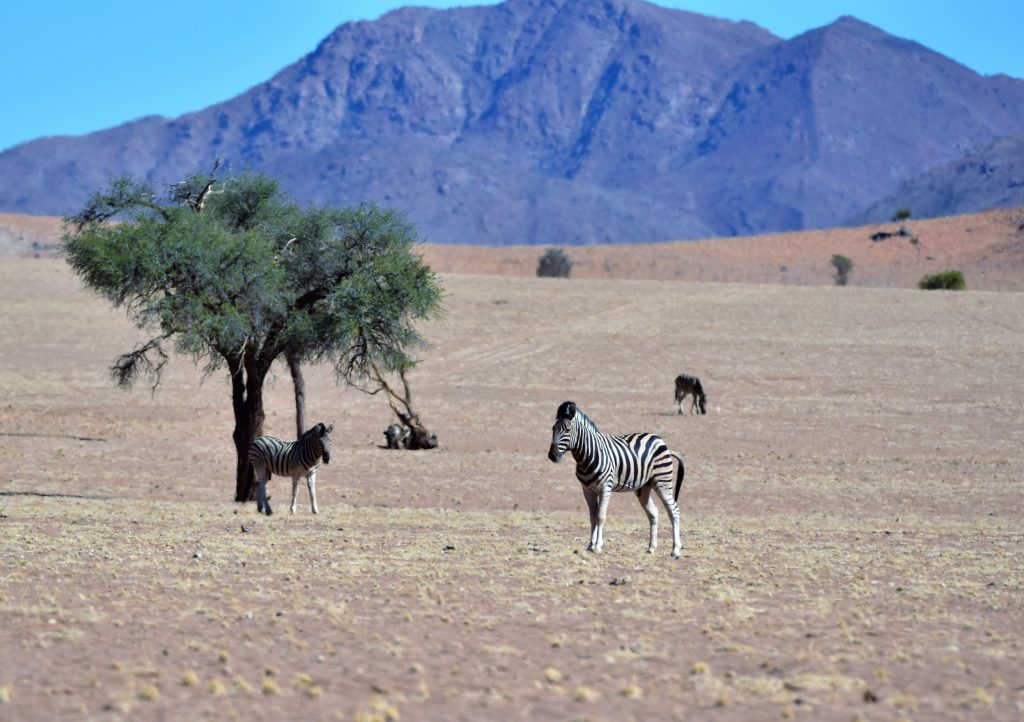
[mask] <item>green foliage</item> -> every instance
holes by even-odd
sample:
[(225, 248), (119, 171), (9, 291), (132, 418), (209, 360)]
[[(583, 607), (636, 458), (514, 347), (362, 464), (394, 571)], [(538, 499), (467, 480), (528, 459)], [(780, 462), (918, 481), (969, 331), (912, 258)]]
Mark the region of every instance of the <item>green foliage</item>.
[(571, 260), (565, 252), (560, 248), (551, 248), (539, 258), (536, 275), (539, 277), (548, 277), (569, 278), (573, 264)]
[(334, 361), (339, 374), (348, 381), (364, 378), (372, 362), (389, 371), (407, 368), (414, 362), (408, 353), (422, 341), (414, 322), (438, 315), (442, 290), (433, 272), (411, 250), (417, 239), (415, 229), (399, 212), (368, 205), (351, 208), (300, 208), (285, 199), (274, 179), (248, 174), (223, 182), (199, 173), (172, 187), (166, 204), (159, 204), (150, 186), (127, 178), (115, 180), (106, 192), (94, 195), (82, 212), (67, 220), (64, 244), (68, 262), (84, 282), (118, 307), (124, 307), (138, 327), (158, 329), (160, 335), (120, 359), (113, 370), (118, 383), (129, 385), (140, 371), (150, 374), (157, 385), (162, 363), (150, 361), (148, 355), (165, 356), (160, 342), (172, 339), (178, 351), (206, 360), (208, 373), (239, 357), (244, 345), (251, 344), (255, 359), (267, 368), (278, 355), (289, 351), (301, 359)]
[(898, 222), (906, 220), (910, 218), (912, 214), (910, 209), (905, 208), (901, 208), (893, 215), (892, 220), (894, 222)]
[(836, 285), (843, 286), (847, 285), (850, 272), (853, 270), (854, 264), (851, 259), (843, 255), (836, 254), (831, 257), (831, 263), (835, 269), (835, 274), (834, 278)]
[(966, 290), (966, 283), (963, 274), (958, 270), (950, 270), (934, 274), (924, 276), (918, 283), (918, 287), (923, 290)]

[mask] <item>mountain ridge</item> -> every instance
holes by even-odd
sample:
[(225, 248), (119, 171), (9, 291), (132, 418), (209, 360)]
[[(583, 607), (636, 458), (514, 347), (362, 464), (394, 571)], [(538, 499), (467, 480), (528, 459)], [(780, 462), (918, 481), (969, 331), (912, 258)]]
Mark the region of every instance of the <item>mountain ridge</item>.
[(130, 174), (163, 186), (223, 158), (230, 171), (254, 170), (274, 175), (299, 202), (347, 204), (370, 200), (404, 209), (429, 241), (502, 245), (518, 243), (565, 245), (741, 235), (837, 225), (889, 195), (900, 183), (1005, 135), (1024, 131), (1024, 81), (998, 76), (986, 78), (912, 41), (903, 40), (850, 16), (786, 41), (749, 22), (738, 23), (633, 0), (509, 0), (497, 5), (448, 9), (400, 8), (372, 21), (345, 23), (326, 36), (313, 51), (265, 81), (228, 100), (172, 119), (149, 116), (85, 136), (37, 139), (0, 153), (0, 211), (62, 215), (74, 211), (112, 176)]

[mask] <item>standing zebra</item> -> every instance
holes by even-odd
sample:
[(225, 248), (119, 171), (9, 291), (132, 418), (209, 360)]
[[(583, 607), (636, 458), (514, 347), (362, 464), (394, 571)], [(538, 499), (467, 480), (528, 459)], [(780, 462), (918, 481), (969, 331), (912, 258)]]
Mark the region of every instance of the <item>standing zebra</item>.
[(333, 427), (319, 423), (303, 434), (299, 440), (294, 442), (284, 442), (272, 436), (261, 436), (254, 440), (249, 450), (249, 459), (257, 484), (257, 507), (259, 512), (265, 512), (268, 516), (273, 513), (266, 492), (266, 486), (272, 474), (292, 477), (292, 497), (290, 511), (295, 513), (299, 478), (305, 476), (311, 500), (312, 513), (318, 513), (315, 489), (316, 472), (322, 457), (325, 464), (329, 464), (331, 443), (329, 435)]
[[(593, 421), (572, 402), (567, 400), (558, 408), (548, 458), (558, 463), (566, 451), (570, 451), (577, 464), (576, 475), (582, 486), (590, 513), (591, 537), (587, 550), (600, 553), (603, 543), (603, 529), (611, 492), (634, 490), (650, 521), (650, 538), (648, 553), (653, 553), (657, 544), (658, 511), (651, 490), (656, 491), (672, 520), (673, 540), (672, 557), (680, 557), (680, 517), (677, 501), (684, 476), (683, 456), (670, 450), (659, 436), (648, 433), (635, 433), (620, 435), (607, 435), (600, 432)], [(679, 462), (673, 491), (673, 459)]]

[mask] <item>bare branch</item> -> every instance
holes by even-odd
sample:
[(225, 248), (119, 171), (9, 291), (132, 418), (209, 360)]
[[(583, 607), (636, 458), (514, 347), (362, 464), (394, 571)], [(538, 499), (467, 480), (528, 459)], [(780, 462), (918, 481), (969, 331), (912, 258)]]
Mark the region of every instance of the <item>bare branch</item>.
[(169, 194), (171, 199), (176, 202), (187, 206), (197, 214), (202, 213), (208, 196), (216, 193), (213, 188), (217, 181), (216, 174), (222, 160), (218, 157), (215, 161), (212, 169), (203, 187), (196, 193), (191, 181), (199, 179), (196, 178), (176, 183), (171, 185)]
[[(411, 396), (404, 369), (398, 372), (405, 392), (404, 396), (397, 393), (391, 387), (375, 362), (371, 361), (370, 366), (374, 378), (387, 395), (389, 405), (401, 421), (411, 427), (418, 424), (418, 416), (413, 412), (411, 404)], [(405, 411), (400, 410), (396, 402), (404, 407)]]
[(221, 158), (217, 157), (215, 161), (213, 168), (211, 172), (209, 181), (199, 194), (192, 207), (197, 213), (202, 212), (205, 206), (206, 197), (210, 192), (216, 181), (216, 173), (221, 163)]
[[(151, 391), (155, 392), (160, 383), (163, 369), (170, 358), (162, 348), (161, 343), (173, 334), (166, 334), (139, 346), (131, 352), (121, 355), (110, 369), (111, 376), (119, 388), (129, 389), (140, 374), (144, 374), (152, 380)], [(157, 358), (156, 362), (148, 356), (151, 352), (155, 352)]]

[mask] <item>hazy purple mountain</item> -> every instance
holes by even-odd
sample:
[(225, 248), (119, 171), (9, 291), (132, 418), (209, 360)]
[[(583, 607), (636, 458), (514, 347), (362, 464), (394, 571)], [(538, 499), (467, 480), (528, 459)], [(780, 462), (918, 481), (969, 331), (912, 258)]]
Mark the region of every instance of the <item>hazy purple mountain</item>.
[(924, 218), (960, 214), (985, 209), (1024, 206), (1024, 132), (1016, 135), (1000, 138), (953, 161), (939, 166), (904, 182), (890, 195), (874, 204), (866, 211), (853, 217), (853, 222), (866, 223), (890, 220), (895, 210), (905, 208), (911, 210), (914, 217)]
[(836, 225), (893, 192), (901, 182), (1002, 136), (1024, 131), (1024, 81), (1003, 76), (983, 77), (931, 51), (848, 17), (785, 42), (751, 23), (735, 23), (633, 0), (509, 0), (501, 5), (443, 10), (405, 8), (372, 22), (342, 24), (304, 59), (236, 98), (175, 119), (149, 117), (86, 136), (39, 139), (0, 153), (0, 211), (61, 214), (73, 211), (111, 176), (127, 173), (165, 185), (222, 157), (231, 172), (252, 169), (278, 176), (298, 200), (349, 204), (368, 199), (405, 209), (429, 241), (479, 244), (639, 242)]

